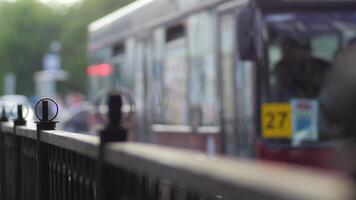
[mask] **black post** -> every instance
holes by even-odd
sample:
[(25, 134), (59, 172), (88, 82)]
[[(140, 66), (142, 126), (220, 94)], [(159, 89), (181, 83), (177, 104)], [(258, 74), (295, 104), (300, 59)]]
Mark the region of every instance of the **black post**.
[[(4, 199), (5, 198), (4, 193), (4, 157), (4, 146), (3, 137), (2, 126), (0, 126), (0, 199)], [(3, 106), (2, 109), (0, 120), (0, 124), (7, 122), (8, 122), (8, 118), (6, 114), (5, 106)]]
[(13, 191), (15, 200), (20, 200), (21, 196), (20, 197), (21, 193), (16, 190), (21, 188), (21, 166), (22, 164), (20, 158), (21, 158), (20, 139), (16, 134), (17, 127), (20, 126), (26, 126), (27, 123), (23, 115), (23, 105), (17, 105), (17, 119), (14, 120), (13, 134), (14, 142), (15, 154), (14, 163), (15, 171), (14, 169), (15, 174), (14, 175), (15, 187)]
[(17, 105), (17, 119), (14, 120), (14, 129), (17, 126), (26, 126), (27, 123), (23, 115), (23, 105)]
[[(36, 199), (39, 200), (50, 200), (49, 191), (50, 185), (49, 178), (50, 174), (49, 167), (49, 161), (48, 148), (47, 144), (41, 142), (41, 131), (48, 130), (55, 130), (56, 125), (57, 121), (53, 121), (57, 115), (59, 110), (58, 111), (58, 106), (54, 100), (48, 98), (44, 98), (39, 101), (36, 105), (35, 111), (37, 117), (39, 121), (34, 122), (37, 124), (36, 135), (36, 144), (37, 164), (37, 169), (36, 186), (37, 184)], [(55, 104), (57, 110), (55, 115), (49, 120), (49, 101)], [(37, 108), (40, 104), (42, 102), (42, 118), (37, 113)]]
[[(120, 194), (123, 188), (122, 187), (125, 183), (125, 179), (117, 180), (119, 184), (115, 184), (114, 181), (115, 177), (118, 178), (117, 174), (113, 174), (113, 172), (110, 166), (106, 165), (104, 160), (105, 148), (108, 143), (113, 142), (122, 142), (127, 141), (127, 130), (121, 126), (122, 111), (121, 111), (123, 102), (121, 94), (118, 92), (112, 92), (109, 94), (108, 105), (108, 117), (109, 121), (105, 129), (100, 132), (99, 160), (98, 167), (97, 175), (98, 187), (98, 199), (103, 200), (120, 199)], [(122, 172), (120, 177), (123, 179), (124, 175)]]
[(121, 111), (123, 102), (122, 103), (122, 98), (121, 94), (116, 92), (113, 92), (109, 94), (108, 105), (108, 118), (109, 120), (107, 125), (105, 129), (100, 132), (100, 138), (101, 144), (105, 144), (109, 142), (119, 142), (126, 141), (127, 139), (127, 130), (121, 127), (121, 123), (122, 113)]
[(8, 122), (8, 118), (6, 114), (6, 111), (5, 106), (2, 106), (1, 117), (0, 118), (0, 122)]

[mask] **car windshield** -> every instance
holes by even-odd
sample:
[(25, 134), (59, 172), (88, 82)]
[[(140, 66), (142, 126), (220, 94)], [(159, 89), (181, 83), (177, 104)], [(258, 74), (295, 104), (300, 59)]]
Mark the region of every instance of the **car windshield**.
[[(304, 131), (304, 135), (312, 134), (315, 141), (345, 137), (356, 130), (356, 112), (349, 112), (356, 110), (356, 12), (329, 13), (283, 13), (266, 15), (265, 20), (268, 31), (268, 58), (267, 85), (267, 102), (282, 102), (290, 104), (292, 108), (293, 132)], [(309, 127), (309, 133), (305, 133), (305, 127)], [(294, 122), (299, 116), (302, 121)]]

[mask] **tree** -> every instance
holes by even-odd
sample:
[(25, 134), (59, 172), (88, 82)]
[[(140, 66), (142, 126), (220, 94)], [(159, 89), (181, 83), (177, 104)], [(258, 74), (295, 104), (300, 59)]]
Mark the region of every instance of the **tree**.
[(28, 95), (33, 94), (33, 73), (41, 68), (43, 55), (47, 50), (49, 42), (58, 37), (59, 27), (59, 19), (54, 11), (46, 6), (34, 0), (20, 0), (10, 3), (2, 2), (0, 9), (0, 74), (2, 75), (0, 83), (1, 90), (3, 90), (3, 74), (11, 72), (17, 75), (18, 83), (17, 92)]
[(34, 94), (34, 90), (33, 73), (42, 69), (42, 61), (43, 57), (49, 50), (49, 45), (52, 40), (59, 40), (62, 44), (62, 63), (65, 70), (69, 71), (70, 75), (69, 80), (62, 84), (60, 88), (62, 92), (76, 91), (85, 92), (87, 84), (85, 70), (88, 65), (87, 52), (87, 26), (93, 21), (133, 1), (131, 0), (83, 0), (78, 4), (70, 8), (50, 6), (40, 3), (36, 0), (19, 0), (11, 2), (0, 0), (0, 93), (3, 93), (3, 82), (4, 74), (10, 72), (15, 73), (18, 79), (17, 92), (22, 94), (29, 95)]
[(88, 65), (87, 46), (87, 34), (88, 36), (87, 28), (90, 23), (99, 18), (104, 16), (125, 5), (133, 1), (134, 0), (83, 0), (79, 5), (70, 9), (64, 20), (65, 22), (60, 36), (60, 40), (63, 46), (62, 56), (63, 60), (63, 68), (69, 72), (71, 76), (70, 80), (62, 84), (61, 91), (66, 92), (71, 90), (82, 91), (86, 91), (87, 81), (85, 71)]

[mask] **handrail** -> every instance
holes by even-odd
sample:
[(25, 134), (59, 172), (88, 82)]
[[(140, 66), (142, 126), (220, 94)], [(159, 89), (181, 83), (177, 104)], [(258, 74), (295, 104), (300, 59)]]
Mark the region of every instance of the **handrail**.
[(352, 195), (352, 190), (351, 183), (345, 179), (335, 175), (331, 175), (311, 170), (294, 167), (283, 164), (279, 164), (241, 159), (235, 159), (219, 156), (210, 156), (205, 154), (147, 144), (127, 143), (123, 144), (112, 144), (108, 150), (106, 161), (118, 167), (124, 167), (157, 176), (161, 176), (200, 190), (217, 194), (222, 194), (229, 199), (237, 199), (247, 195), (249, 199), (311, 199), (316, 200), (349, 199)]
[[(176, 186), (182, 186), (200, 194), (221, 196), (225, 199), (240, 199), (261, 200), (271, 199), (280, 200), (284, 199), (297, 200), (350, 200), (354, 199), (353, 183), (348, 178), (338, 175), (280, 164), (242, 159), (229, 158), (221, 156), (210, 156), (202, 153), (160, 146), (151, 144), (129, 143), (111, 143), (106, 147), (105, 152), (104, 162), (116, 169), (122, 170), (142, 176), (167, 181)], [(40, 141), (45, 144), (50, 145), (55, 149), (49, 151), (49, 161), (53, 160), (54, 165), (62, 166), (64, 171), (60, 175), (74, 178), (74, 170), (69, 169), (72, 164), (71, 159), (77, 164), (75, 155), (80, 155), (92, 168), (98, 158), (99, 140), (96, 136), (84, 135), (60, 131), (40, 131)], [(37, 137), (36, 129), (17, 127), (15, 131), (11, 123), (0, 124), (0, 133), (1, 137), (8, 135), (23, 139), (35, 141)], [(81, 169), (86, 170), (85, 164), (80, 164)], [(92, 174), (94, 170), (90, 169), (86, 174)], [(91, 183), (96, 180), (88, 180), (91, 185), (96, 185)], [(120, 179), (113, 182), (119, 184)], [(57, 163), (65, 163), (60, 165)]]

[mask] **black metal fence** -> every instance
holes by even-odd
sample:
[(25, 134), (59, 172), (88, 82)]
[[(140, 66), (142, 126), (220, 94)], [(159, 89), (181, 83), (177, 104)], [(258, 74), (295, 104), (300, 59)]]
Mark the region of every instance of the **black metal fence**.
[[(346, 179), (320, 173), (301, 170), (279, 165), (231, 159), (215, 156), (210, 156), (195, 152), (191, 152), (146, 144), (126, 143), (110, 143), (105, 148), (102, 160), (104, 164), (100, 168), (99, 155), (99, 139), (95, 136), (83, 135), (58, 131), (40, 131), (20, 126), (15, 128), (9, 123), (1, 123), (0, 128), (0, 183), (1, 199), (6, 200), (94, 200), (98, 199), (113, 200), (205, 200), (225, 199), (232, 200), (239, 199), (254, 200), (258, 199), (329, 200), (349, 200), (353, 198), (353, 188), (351, 182)], [(98, 195), (101, 191), (103, 196)]]

